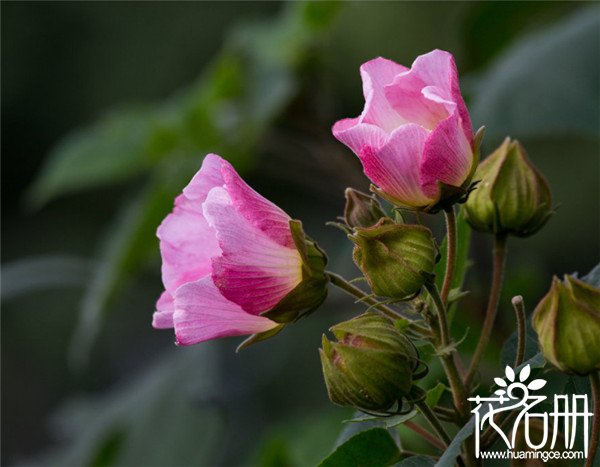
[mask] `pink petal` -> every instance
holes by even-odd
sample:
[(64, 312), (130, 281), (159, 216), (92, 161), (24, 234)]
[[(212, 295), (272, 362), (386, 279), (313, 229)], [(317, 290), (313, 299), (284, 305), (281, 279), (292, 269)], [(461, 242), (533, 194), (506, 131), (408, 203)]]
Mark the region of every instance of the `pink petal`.
[(387, 132), (390, 132), (399, 126), (407, 122), (392, 108), (385, 95), (385, 86), (393, 82), (394, 78), (400, 73), (405, 72), (407, 68), (390, 60), (380, 57), (378, 57), (363, 64), (360, 69), (361, 76), (363, 84), (363, 92), (365, 100), (365, 107), (360, 119), (360, 123), (369, 123), (378, 126)]
[(165, 291), (161, 295), (157, 302), (156, 307), (157, 311), (153, 315), (152, 326), (157, 329), (164, 329), (173, 328), (174, 301), (173, 297), (170, 293)]
[(253, 225), (279, 244), (290, 248), (294, 248), (294, 242), (292, 238), (289, 225), (290, 217), (280, 208), (259, 194), (246, 184), (231, 165), (227, 162), (223, 161), (221, 173), (225, 182), (225, 186), (236, 210), (241, 214)]
[(359, 156), (363, 152), (364, 148), (378, 149), (385, 144), (389, 136), (384, 130), (374, 125), (363, 123), (357, 123), (357, 119), (345, 119), (337, 122), (333, 127), (332, 131), (334, 136), (341, 142), (350, 148), (353, 152)]
[(177, 343), (181, 345), (189, 345), (216, 338), (243, 335), (263, 332), (278, 326), (275, 322), (263, 317), (250, 314), (242, 310), (240, 306), (225, 299), (208, 276), (197, 281), (183, 285), (177, 290), (175, 300), (176, 310), (173, 318)]
[(160, 240), (160, 247), (162, 259), (162, 277), (166, 290), (172, 294), (181, 284), (198, 279), (210, 273), (211, 269), (211, 258), (220, 253), (215, 233), (205, 220), (202, 208), (202, 204), (211, 188), (224, 185), (221, 172), (222, 159), (218, 156), (210, 154), (205, 157), (201, 168), (179, 196), (175, 199), (175, 206), (172, 212), (163, 221), (157, 231), (157, 235)]
[(403, 204), (415, 207), (425, 206), (433, 200), (421, 191), (419, 170), (422, 149), (429, 132), (416, 124), (406, 124), (395, 130), (387, 143), (379, 149), (367, 147), (364, 148), (359, 156), (363, 165), (365, 174), (384, 192), (393, 197)]
[(463, 130), (458, 111), (456, 111), (438, 125), (431, 133), (425, 144), (423, 152), (423, 161), (421, 165), (421, 182), (423, 191), (430, 196), (436, 196), (438, 189), (438, 181), (455, 186), (461, 186), (470, 172), (473, 161), (473, 153), (471, 145)]
[(256, 314), (266, 311), (274, 306), (302, 280), (302, 265), (300, 256), (296, 248), (288, 248), (274, 241), (264, 232), (248, 221), (237, 209), (227, 191), (221, 188), (213, 188), (204, 204), (204, 213), (210, 225), (216, 230), (222, 255), (213, 259), (213, 280), (226, 298), (238, 304), (249, 313)]

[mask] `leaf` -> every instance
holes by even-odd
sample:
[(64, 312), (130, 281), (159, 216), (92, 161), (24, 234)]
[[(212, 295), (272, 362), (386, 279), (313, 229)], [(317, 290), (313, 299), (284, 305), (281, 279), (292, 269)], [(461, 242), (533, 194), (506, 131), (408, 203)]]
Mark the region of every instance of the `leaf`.
[(443, 383), (440, 382), (433, 388), (427, 391), (427, 395), (425, 400), (426, 404), (430, 407), (435, 407), (438, 403), (442, 396), (446, 387)]
[(597, 138), (600, 124), (597, 104), (600, 99), (600, 92), (597, 81), (600, 53), (598, 49), (598, 29), (600, 25), (600, 16), (597, 6), (581, 9), (554, 25), (514, 42), (477, 81), (472, 93), (473, 101), (471, 116), (476, 125), (484, 122), (489, 131), (487, 140), (496, 140), (509, 134), (516, 138), (539, 136), (578, 135)]
[(420, 455), (412, 456), (408, 458), (403, 460), (395, 465), (395, 467), (431, 467), (436, 465), (435, 461), (431, 458), (426, 456)]
[(378, 426), (386, 428), (392, 428), (405, 422), (413, 418), (418, 414), (417, 409), (414, 409), (409, 412), (405, 414), (395, 415), (387, 417), (381, 417), (364, 414), (349, 420), (344, 421), (350, 423), (356, 423), (373, 422), (363, 428), (366, 429), (371, 428), (374, 426)]
[(351, 467), (355, 466), (368, 467), (380, 467), (392, 465), (400, 460), (401, 454), (395, 442), (392, 438), (388, 431), (382, 428), (374, 428), (355, 435), (339, 447), (319, 464), (320, 467)]
[(600, 264), (598, 264), (585, 276), (581, 278), (581, 280), (597, 288), (600, 288)]
[(538, 379), (531, 381), (526, 387), (530, 390), (538, 390), (542, 388), (546, 385), (546, 381), (542, 379)]
[(531, 371), (531, 367), (528, 365), (527, 365), (520, 371), (519, 376), (519, 381), (522, 382), (523, 382), (529, 378)]
[(91, 275), (93, 263), (87, 259), (67, 256), (52, 255), (21, 259), (4, 265), (1, 272), (2, 284), (0, 295), (3, 300), (45, 289), (53, 289), (61, 287), (80, 287), (84, 285)]

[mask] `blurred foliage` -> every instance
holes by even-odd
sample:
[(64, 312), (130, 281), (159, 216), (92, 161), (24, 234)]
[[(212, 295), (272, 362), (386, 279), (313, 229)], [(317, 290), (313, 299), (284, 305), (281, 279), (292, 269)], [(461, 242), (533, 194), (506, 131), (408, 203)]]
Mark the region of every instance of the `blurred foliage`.
[[(2, 347), (12, 359), (3, 373), (9, 394), (33, 398), (63, 387), (66, 403), (53, 418), (49, 430), (58, 446), (32, 463), (36, 465), (314, 465), (330, 453), (348, 413), (333, 407), (327, 413), (316, 353), (320, 333), (341, 313), (360, 309), (332, 294), (326, 309), (267, 345), (227, 359), (232, 348), (209, 344), (192, 349), (177, 349), (157, 358), (158, 340), (148, 341), (138, 324), (150, 320), (148, 290), (158, 282), (156, 228), (207, 152), (219, 152), (245, 174), (253, 175), (312, 222), (331, 215), (331, 180), (360, 180), (348, 153), (329, 141), (328, 126), (340, 117), (359, 114), (362, 104), (358, 67), (362, 62), (379, 54), (409, 65), (416, 55), (438, 47), (455, 53), (475, 127), (485, 123), (484, 156), (508, 134), (523, 141), (532, 159), (549, 178), (559, 210), (543, 231), (533, 239), (511, 241), (505, 298), (521, 292), (531, 307), (547, 288), (551, 274), (590, 267), (597, 262), (600, 225), (599, 106), (600, 8), (575, 2), (298, 2), (282, 5), (264, 4), (263, 19), (247, 19), (229, 30), (218, 52), (214, 51), (226, 18), (250, 15), (248, 4), (161, 4), (161, 8), (179, 9), (177, 24), (144, 55), (143, 40), (130, 42), (146, 18), (151, 31), (163, 26), (162, 10), (147, 5), (78, 5), (62, 9), (73, 28), (62, 33), (59, 52), (29, 32), (54, 14), (51, 5), (35, 5), (43, 14), (5, 25), (3, 14), (3, 64), (17, 61), (22, 54), (38, 64), (60, 71), (72, 61), (70, 40), (83, 41), (97, 29), (96, 56), (79, 55), (71, 76), (49, 75), (62, 84), (54, 106), (36, 106), (45, 90), (39, 82), (22, 79), (36, 73), (6, 66), (3, 84), (13, 91), (28, 84), (29, 108), (13, 98), (16, 92), (3, 92), (4, 132), (20, 137), (8, 154), (7, 174), (17, 174), (35, 161), (26, 123), (44, 125), (36, 137), (49, 137), (71, 113), (80, 120), (96, 111), (107, 88), (77, 85), (85, 66), (99, 57), (106, 68), (130, 72), (131, 54), (143, 54), (127, 100), (148, 98), (152, 86), (174, 87), (178, 61), (192, 68), (211, 59), (191, 85), (151, 104), (121, 103), (89, 125), (72, 132), (54, 146), (25, 196), (28, 206), (43, 209), (36, 219), (9, 219), (15, 226), (7, 241), (13, 248), (3, 257), (23, 258), (2, 266), (2, 299), (11, 311), (3, 320), (3, 342), (18, 343), (18, 350)], [(461, 301), (452, 325), (458, 337), (471, 328), (460, 350), (472, 349), (485, 293), (489, 247), (484, 237), (474, 233), (468, 260), (468, 229), (462, 228), (459, 270), (453, 285), (474, 291)], [(48, 408), (33, 406), (30, 418), (11, 414), (3, 419), (3, 439), (12, 463), (28, 444), (39, 437), (45, 426), (19, 427), (22, 418), (31, 424)], [(70, 347), (71, 362), (84, 369), (92, 385), (71, 381), (52, 365), (65, 349), (60, 337), (71, 331), (73, 299), (65, 290), (86, 284)], [(514, 330), (509, 299), (502, 300), (495, 342), (482, 370), (482, 377), (497, 371), (502, 339)], [(337, 235), (323, 229), (310, 234), (328, 247), (333, 268), (353, 276), (348, 247)], [(366, 422), (344, 424), (345, 438), (375, 427), (385, 446), (392, 448), (397, 428), (387, 431)], [(200, 15), (215, 38), (208, 46), (185, 39)], [(125, 381), (118, 389), (72, 398), (74, 389), (100, 389), (117, 378)], [(81, 257), (95, 237), (100, 229), (103, 237), (92, 260)], [(105, 367), (85, 366), (95, 341)], [(23, 192), (7, 175), (3, 175), (3, 193)], [(310, 168), (296, 175), (297, 191), (287, 178), (299, 165), (298, 158)], [(99, 28), (120, 18), (130, 23), (124, 29)], [(269, 152), (282, 152), (282, 161), (270, 171)], [(16, 210), (13, 196), (3, 201), (3, 216)], [(427, 458), (409, 458), (398, 465), (429, 465)], [(438, 369), (433, 367), (426, 383), (436, 392)], [(39, 292), (58, 287), (62, 294), (51, 300)], [(142, 65), (156, 52), (161, 58), (154, 69)], [(400, 429), (403, 444), (412, 445), (411, 434)], [(101, 55), (106, 41), (113, 41), (109, 56)], [(36, 372), (42, 366), (47, 372), (26, 377), (23, 369)], [(45, 316), (23, 314), (37, 306)], [(535, 357), (535, 345), (529, 341), (528, 356)], [(19, 428), (14, 440), (6, 426)], [(122, 321), (138, 328), (124, 332)], [(505, 349), (503, 359), (515, 358)], [(144, 364), (148, 370), (129, 371)]]

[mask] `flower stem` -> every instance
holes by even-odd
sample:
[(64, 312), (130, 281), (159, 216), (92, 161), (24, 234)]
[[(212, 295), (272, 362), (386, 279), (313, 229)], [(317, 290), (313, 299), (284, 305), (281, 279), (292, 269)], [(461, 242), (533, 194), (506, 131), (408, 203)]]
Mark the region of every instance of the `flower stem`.
[(433, 429), (437, 434), (444, 442), (446, 446), (452, 441), (450, 437), (444, 428), (442, 424), (436, 415), (427, 404), (424, 399), (414, 403), (421, 413), (428, 422)]
[(416, 423), (411, 421), (406, 421), (403, 425), (412, 431), (433, 446), (443, 451), (445, 450), (447, 446), (444, 442), (422, 427)]
[(434, 303), (434, 307), (436, 311), (438, 320), (438, 325), (434, 327), (437, 332), (439, 340), (438, 345), (440, 352), (439, 356), (443, 367), (449, 382), (453, 397), (455, 407), (461, 419), (465, 424), (469, 417), (469, 404), (467, 398), (467, 393), (453, 356), (454, 351), (449, 350), (450, 340), (446, 312), (446, 308), (442, 300), (437, 287), (434, 282), (426, 282), (425, 285)]
[(445, 215), (447, 234), (447, 250), (445, 274), (441, 292), (442, 301), (446, 304), (448, 299), (448, 296), (451, 289), (454, 270), (455, 268), (457, 243), (456, 222), (454, 207), (451, 207), (444, 211)]
[(517, 326), (517, 348), (514, 365), (515, 369), (523, 363), (525, 348), (525, 334), (526, 330), (525, 311), (523, 297), (519, 295), (512, 298), (512, 304), (516, 314)]
[[(390, 319), (395, 320), (402, 318), (404, 318), (390, 308), (378, 302), (375, 298), (371, 297), (360, 289), (349, 282), (341, 276), (330, 271), (326, 271), (325, 273), (330, 282), (348, 294), (358, 299), (367, 304), (372, 306)], [(411, 328), (425, 335), (429, 335), (431, 334), (430, 330), (413, 322), (410, 323)]]
[(594, 407), (594, 417), (589, 449), (585, 467), (590, 467), (594, 464), (594, 460), (598, 447), (600, 435), (600, 374), (597, 370), (589, 374), (592, 391)]
[(497, 234), (495, 237), (492, 281), (484, 323), (469, 369), (465, 378), (465, 386), (469, 388), (488, 343), (493, 327), (497, 311), (503, 279), (506, 255), (506, 235)]

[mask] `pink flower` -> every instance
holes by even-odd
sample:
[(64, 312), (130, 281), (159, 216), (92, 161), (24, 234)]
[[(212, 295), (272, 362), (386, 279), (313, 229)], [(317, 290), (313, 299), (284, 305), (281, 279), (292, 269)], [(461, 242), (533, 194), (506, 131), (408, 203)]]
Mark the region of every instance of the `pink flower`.
[(421, 209), (430, 209), (446, 197), (449, 191), (453, 194), (466, 191), (477, 163), (476, 149), (469, 115), (459, 88), (457, 69), (452, 55), (446, 51), (435, 50), (417, 58), (410, 69), (384, 58), (377, 58), (362, 65), (361, 70), (365, 108), (358, 118), (340, 120), (332, 128), (334, 136), (354, 151), (361, 161), (365, 173), (378, 188), (380, 194), (395, 204)]
[(152, 324), (156, 328), (174, 328), (178, 344), (187, 345), (219, 337), (260, 333), (273, 330), (279, 323), (260, 314), (274, 308), (285, 297), (302, 283), (306, 270), (290, 228), (290, 217), (278, 207), (257, 193), (243, 181), (228, 162), (216, 155), (210, 154), (205, 158), (201, 168), (181, 194), (176, 198), (174, 209), (164, 220), (158, 229), (162, 259), (162, 274), (165, 290), (158, 301)]

